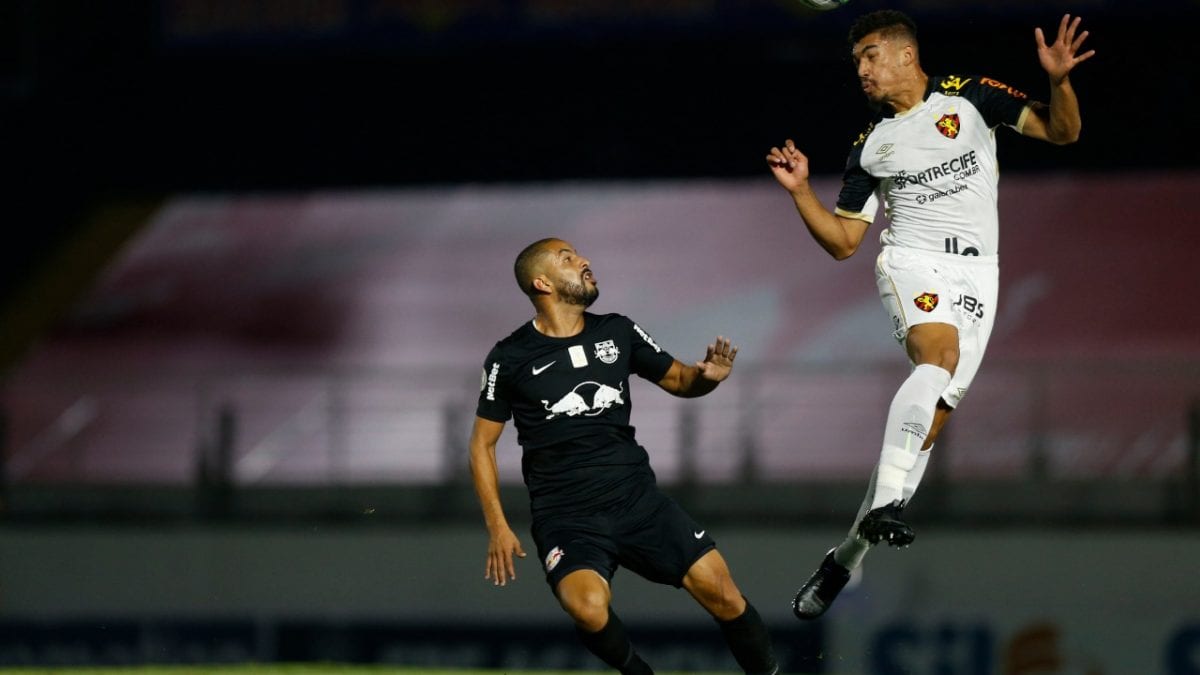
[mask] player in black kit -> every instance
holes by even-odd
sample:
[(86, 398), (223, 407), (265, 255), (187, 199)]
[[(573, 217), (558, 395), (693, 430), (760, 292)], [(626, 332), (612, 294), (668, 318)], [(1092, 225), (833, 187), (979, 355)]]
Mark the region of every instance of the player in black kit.
[(625, 675), (641, 675), (653, 672), (635, 651), (618, 616), (612, 611), (610, 582), (618, 567), (624, 567), (653, 582), (684, 588), (714, 617), (738, 664), (748, 673), (778, 673), (768, 631), (755, 609), (741, 594), (711, 536), (674, 501), (658, 489), (646, 450), (637, 443), (630, 421), (629, 375), (637, 374), (676, 396), (695, 397), (709, 393), (729, 375), (738, 349), (721, 336), (708, 347), (704, 360), (688, 366), (672, 358), (636, 323), (619, 314), (596, 315), (585, 311), (599, 296), (590, 262), (562, 239), (546, 238), (527, 246), (513, 265), (517, 282), (535, 306), (535, 317), (495, 345), (485, 361), (475, 423), (470, 440), (471, 469), (490, 537), (485, 576), (500, 587), (515, 577), (514, 556), (525, 558), (523, 547), (507, 522), (499, 496), (495, 447), (507, 420), (513, 418), (523, 451), (522, 472), (531, 497), (532, 533), (549, 585), (576, 626), (581, 641), (593, 654)]

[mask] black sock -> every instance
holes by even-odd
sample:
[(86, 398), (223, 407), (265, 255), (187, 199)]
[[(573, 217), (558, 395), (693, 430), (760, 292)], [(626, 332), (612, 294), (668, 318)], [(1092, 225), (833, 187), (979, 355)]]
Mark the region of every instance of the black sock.
[(586, 648), (607, 664), (619, 670), (622, 675), (653, 675), (653, 671), (640, 657), (635, 651), (622, 623), (615, 613), (609, 607), (608, 620), (604, 627), (598, 632), (587, 632), (577, 626), (576, 631)]
[(779, 669), (774, 655), (770, 636), (764, 623), (754, 607), (747, 600), (745, 612), (737, 618), (727, 621), (716, 621), (737, 663), (747, 674), (758, 675), (775, 675)]

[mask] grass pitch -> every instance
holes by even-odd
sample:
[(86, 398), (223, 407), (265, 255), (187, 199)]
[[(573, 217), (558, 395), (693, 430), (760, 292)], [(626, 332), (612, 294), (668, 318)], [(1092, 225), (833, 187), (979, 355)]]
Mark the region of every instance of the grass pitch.
[[(604, 670), (534, 670), (438, 668), (394, 667), (386, 665), (299, 664), (291, 665), (141, 665), (137, 667), (103, 668), (0, 668), (0, 675), (228, 675), (580, 675), (590, 673), (609, 673)], [(660, 675), (733, 675), (726, 673), (663, 673)]]

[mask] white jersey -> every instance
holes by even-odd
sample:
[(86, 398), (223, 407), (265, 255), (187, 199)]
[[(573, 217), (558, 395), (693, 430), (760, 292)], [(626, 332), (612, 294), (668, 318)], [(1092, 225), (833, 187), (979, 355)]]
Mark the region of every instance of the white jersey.
[(839, 215), (873, 222), (881, 200), (890, 226), (880, 234), (882, 245), (966, 255), (996, 256), (998, 252), (997, 167), (995, 129), (1003, 123), (1019, 130), (1031, 108), (1027, 95), (987, 77), (931, 76), (924, 102), (900, 115), (878, 117), (853, 145), (835, 211)]

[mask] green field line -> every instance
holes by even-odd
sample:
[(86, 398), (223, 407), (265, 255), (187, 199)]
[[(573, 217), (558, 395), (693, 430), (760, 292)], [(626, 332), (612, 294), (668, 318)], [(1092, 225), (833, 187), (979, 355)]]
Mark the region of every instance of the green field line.
[[(320, 664), (253, 665), (157, 666), (106, 667), (0, 668), (0, 675), (48, 675), (52, 674), (75, 675), (288, 675), (611, 675), (612, 671), (481, 669), (432, 669), (424, 667), (370, 666), (331, 664)], [(734, 675), (731, 673), (685, 673), (662, 672), (658, 675)]]

